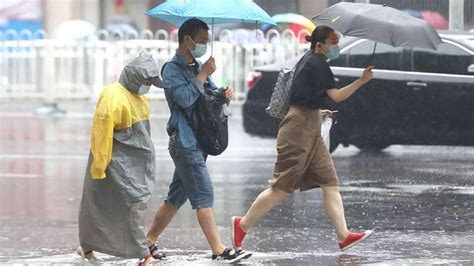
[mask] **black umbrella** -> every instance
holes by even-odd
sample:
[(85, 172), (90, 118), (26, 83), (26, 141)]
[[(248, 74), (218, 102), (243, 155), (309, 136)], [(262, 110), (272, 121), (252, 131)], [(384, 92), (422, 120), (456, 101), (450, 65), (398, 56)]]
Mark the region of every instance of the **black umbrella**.
[(436, 31), (425, 21), (414, 17), (402, 11), (383, 5), (342, 2), (329, 7), (313, 18), (318, 23), (330, 26), (344, 35), (367, 39), (388, 44), (395, 47), (423, 48), (436, 50), (438, 46), (442, 41)]

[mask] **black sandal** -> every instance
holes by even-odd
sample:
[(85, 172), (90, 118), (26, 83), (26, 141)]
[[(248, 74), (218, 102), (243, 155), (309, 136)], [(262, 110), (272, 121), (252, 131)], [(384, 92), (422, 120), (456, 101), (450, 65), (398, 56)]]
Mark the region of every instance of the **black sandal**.
[(166, 258), (166, 254), (164, 252), (160, 252), (158, 249), (158, 246), (155, 244), (153, 244), (148, 247), (149, 249), (150, 254), (152, 255), (154, 259), (161, 260), (165, 258)]

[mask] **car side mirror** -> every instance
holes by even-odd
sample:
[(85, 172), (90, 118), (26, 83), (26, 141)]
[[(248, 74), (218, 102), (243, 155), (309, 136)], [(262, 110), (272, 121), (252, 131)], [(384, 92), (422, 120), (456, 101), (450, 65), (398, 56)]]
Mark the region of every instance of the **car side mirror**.
[(472, 64), (468, 66), (467, 71), (469, 73), (474, 73), (474, 64)]

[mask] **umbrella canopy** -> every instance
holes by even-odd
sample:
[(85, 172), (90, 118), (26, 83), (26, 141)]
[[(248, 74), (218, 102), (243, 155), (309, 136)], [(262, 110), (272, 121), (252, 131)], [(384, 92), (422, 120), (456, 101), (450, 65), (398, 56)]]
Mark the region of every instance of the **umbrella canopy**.
[(341, 2), (326, 9), (312, 19), (335, 29), (345, 35), (367, 39), (388, 44), (395, 47), (400, 47), (436, 49), (441, 42), (440, 38), (436, 31), (425, 21), (414, 17), (402, 11), (387, 6), (371, 4)]
[(86, 21), (80, 20), (72, 20), (65, 22), (58, 26), (55, 30), (54, 34), (57, 39), (78, 40), (87, 40), (94, 39), (95, 35), (96, 27), (91, 23)]
[(276, 24), (267, 13), (251, 0), (169, 0), (148, 11), (146, 14), (155, 18), (161, 19), (176, 25), (179, 26), (187, 20), (193, 18), (197, 18), (209, 24), (242, 23), (266, 23), (276, 25)]
[(435, 29), (446, 30), (449, 28), (449, 23), (445, 17), (439, 13), (434, 11), (426, 10), (424, 10), (420, 12), (423, 19), (428, 22), (431, 26), (435, 28)]
[(403, 11), (417, 18), (421, 18), (420, 19), (422, 18), (421, 12), (419, 10), (411, 9), (404, 9), (401, 11)]
[(126, 23), (114, 23), (107, 25), (105, 29), (111, 33), (121, 34), (123, 39), (136, 39), (140, 36), (139, 35), (138, 31), (131, 25)]
[(433, 28), (441, 30), (447, 30), (449, 27), (449, 23), (445, 17), (438, 12), (427, 10), (420, 11), (412, 9), (405, 9), (401, 10), (417, 18), (423, 19), (424, 20), (428, 22)]
[(272, 18), (276, 23), (280, 23), (297, 24), (302, 26), (311, 32), (315, 29), (315, 26), (313, 22), (309, 19), (304, 16), (298, 14), (290, 13), (287, 13), (283, 14), (278, 14), (272, 17)]

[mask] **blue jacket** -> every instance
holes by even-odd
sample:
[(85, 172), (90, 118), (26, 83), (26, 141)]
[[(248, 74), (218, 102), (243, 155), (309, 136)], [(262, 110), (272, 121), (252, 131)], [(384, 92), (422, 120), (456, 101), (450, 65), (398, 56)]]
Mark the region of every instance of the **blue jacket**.
[[(187, 116), (193, 118), (195, 125), (197, 121), (196, 111), (194, 113), (195, 104), (200, 94), (200, 90), (203, 90), (203, 83), (196, 78), (196, 74), (201, 70), (201, 64), (196, 61), (195, 69), (187, 63), (183, 55), (177, 49), (175, 56), (170, 60), (174, 63), (167, 63), (162, 70), (162, 76), (165, 87), (165, 95), (171, 114), (170, 118), (167, 125), (167, 131), (170, 136), (177, 131), (179, 135), (179, 140), (182, 147), (187, 148), (196, 146), (197, 142), (195, 135), (186, 118), (183, 114), (179, 107), (186, 112)], [(218, 90), (218, 89), (209, 76), (207, 80), (213, 90)]]

